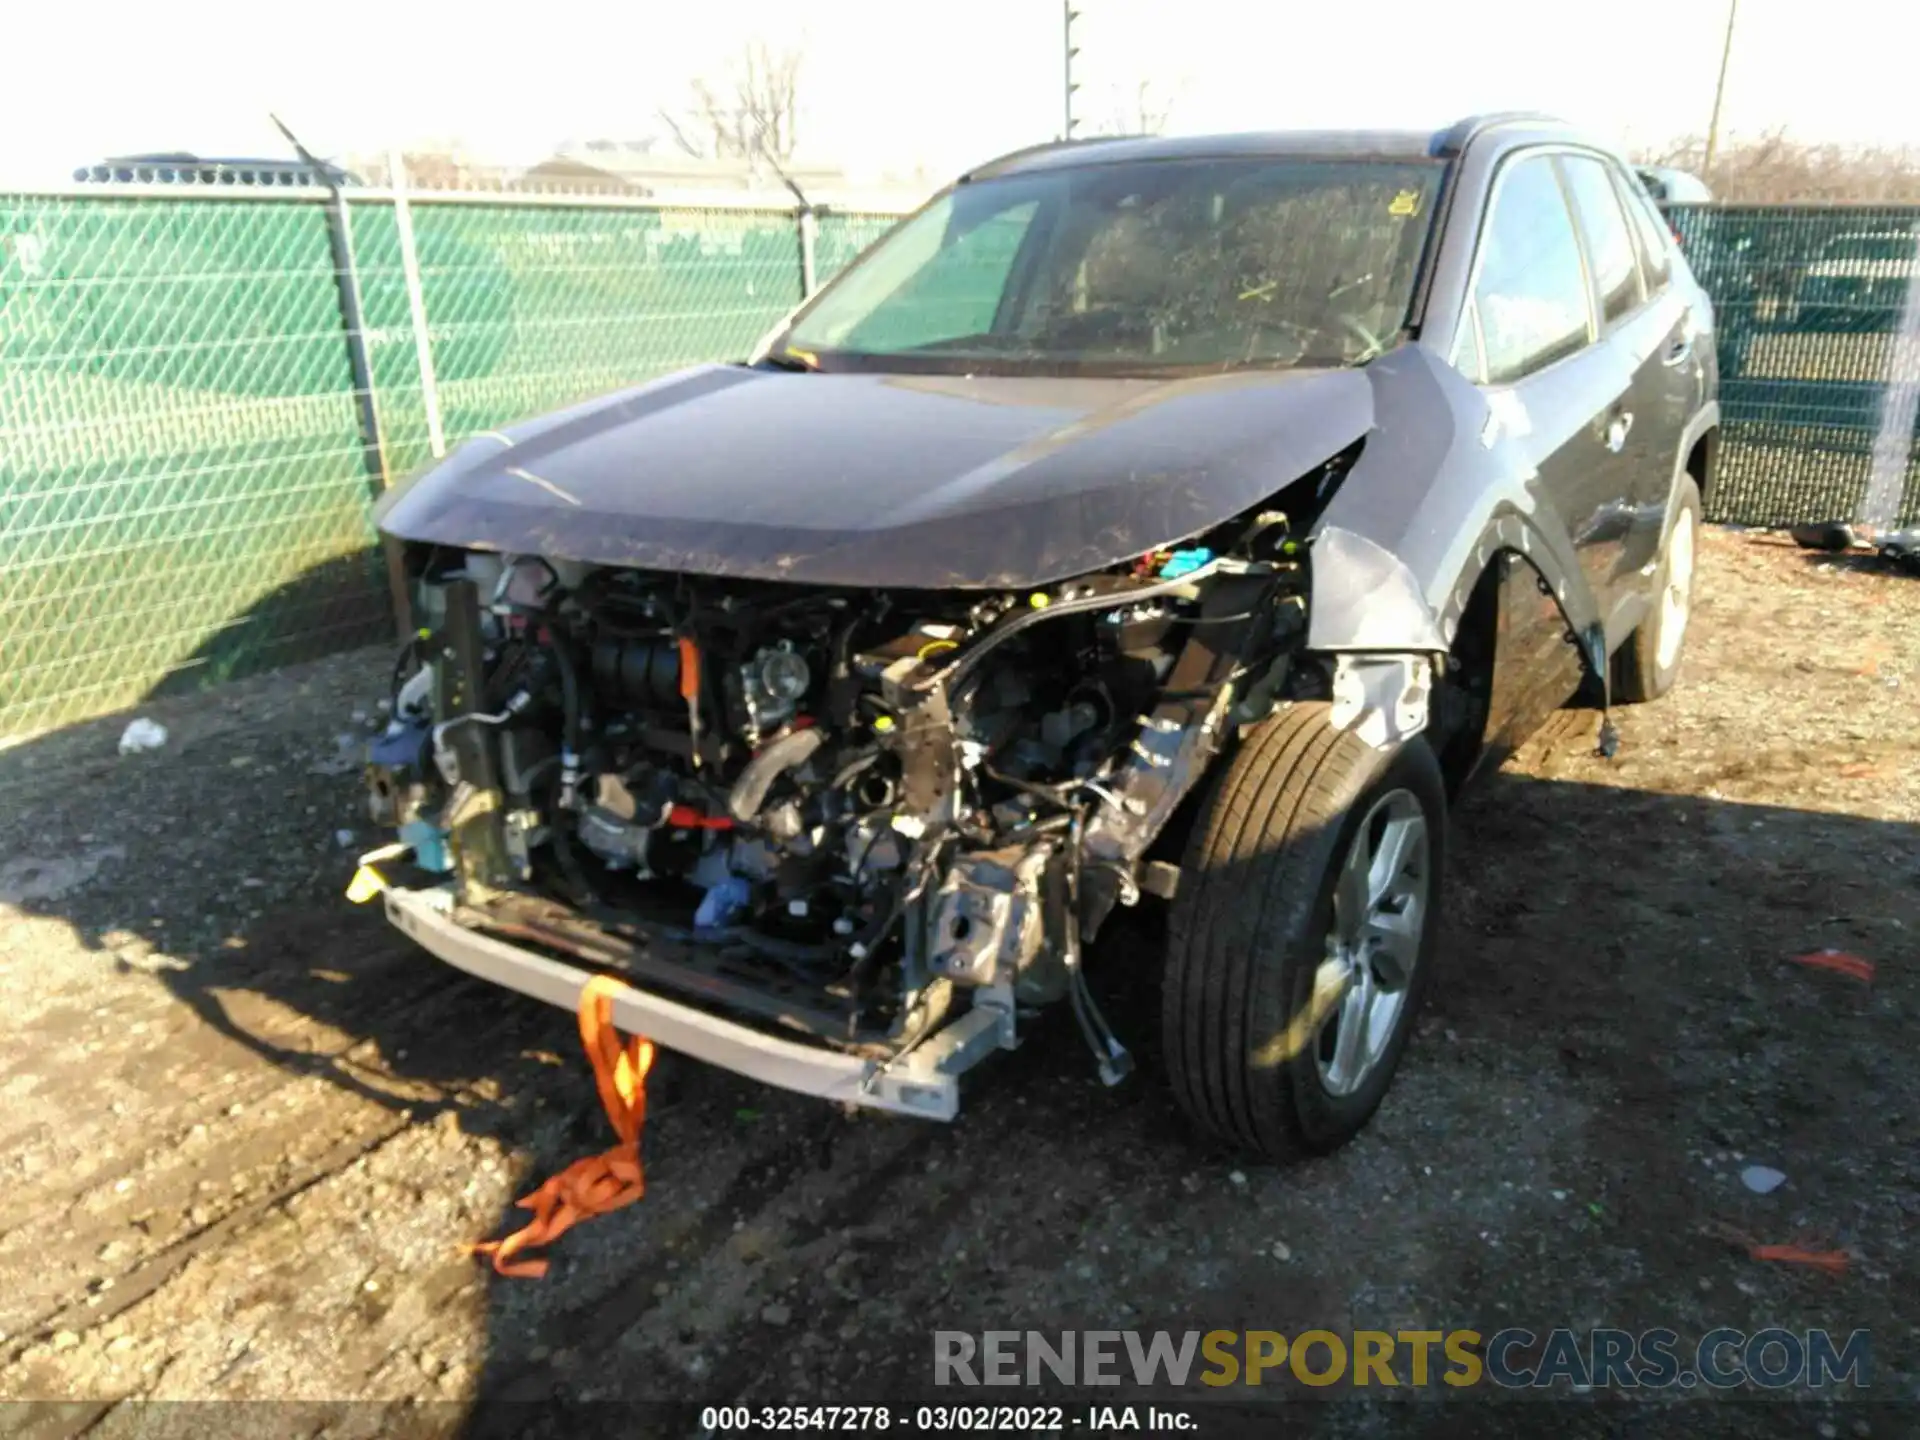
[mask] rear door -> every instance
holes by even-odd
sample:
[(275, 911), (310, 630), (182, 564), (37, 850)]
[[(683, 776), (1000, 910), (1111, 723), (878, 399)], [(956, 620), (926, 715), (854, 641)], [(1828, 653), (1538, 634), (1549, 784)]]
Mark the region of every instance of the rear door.
[(1618, 643), (1638, 621), (1664, 532), (1665, 510), (1685, 428), (1702, 393), (1692, 316), (1671, 279), (1671, 263), (1649, 208), (1643, 208), (1644, 236), (1637, 238), (1622, 187), (1629, 182), (1616, 165), (1596, 154), (1564, 154), (1559, 161), (1585, 238), (1601, 327), (1600, 346), (1609, 349), (1628, 376), (1627, 389), (1609, 418), (1608, 444), (1618, 444), (1623, 533), (1615, 580), (1617, 614), (1608, 616), (1609, 643)]
[(1620, 451), (1609, 446), (1609, 427), (1626, 398), (1632, 373), (1615, 352), (1597, 344), (1598, 323), (1584, 255), (1553, 152), (1531, 149), (1506, 159), (1496, 177), (1478, 246), (1466, 316), (1459, 330), (1453, 358), (1456, 366), (1480, 382), (1507, 438), (1533, 463), (1536, 494), (1571, 538), (1601, 617), (1615, 608), (1626, 527), (1621, 518), (1625, 486)]

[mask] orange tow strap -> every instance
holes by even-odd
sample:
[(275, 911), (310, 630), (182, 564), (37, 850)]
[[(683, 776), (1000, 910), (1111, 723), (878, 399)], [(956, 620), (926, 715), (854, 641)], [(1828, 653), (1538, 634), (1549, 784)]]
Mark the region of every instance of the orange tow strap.
[(516, 1204), (533, 1212), (533, 1220), (507, 1238), (473, 1245), (470, 1253), (491, 1257), (496, 1272), (505, 1277), (540, 1278), (549, 1270), (545, 1258), (514, 1259), (523, 1250), (550, 1245), (577, 1222), (620, 1209), (644, 1197), (645, 1189), (639, 1146), (646, 1110), (645, 1081), (656, 1052), (651, 1040), (637, 1037), (623, 1041), (612, 1024), (613, 999), (628, 988), (618, 980), (597, 975), (583, 988), (579, 1010), (580, 1032), (602, 1102), (620, 1143), (601, 1155), (576, 1161)]

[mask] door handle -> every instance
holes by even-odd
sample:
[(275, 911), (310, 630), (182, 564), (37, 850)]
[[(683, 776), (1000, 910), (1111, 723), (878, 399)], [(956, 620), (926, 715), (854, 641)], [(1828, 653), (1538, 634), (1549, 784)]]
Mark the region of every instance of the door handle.
[(1662, 363), (1669, 367), (1676, 367), (1686, 363), (1693, 355), (1696, 338), (1698, 333), (1693, 312), (1690, 308), (1682, 314), (1679, 333), (1671, 339), (1662, 355)]
[(1605, 443), (1610, 451), (1616, 453), (1622, 452), (1633, 423), (1633, 416), (1631, 412), (1621, 411), (1614, 414), (1608, 423), (1605, 435)]

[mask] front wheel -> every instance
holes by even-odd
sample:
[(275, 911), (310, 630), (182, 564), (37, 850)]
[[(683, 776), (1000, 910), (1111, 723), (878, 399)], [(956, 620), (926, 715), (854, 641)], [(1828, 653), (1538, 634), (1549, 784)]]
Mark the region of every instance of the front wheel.
[(1169, 925), (1169, 954), (1163, 994), (1163, 1041), (1170, 1081), (1181, 1107), (1201, 1130), (1252, 1152), (1281, 1160), (1336, 1149), (1363, 1129), (1387, 1091), (1427, 983), (1440, 903), (1447, 812), (1440, 766), (1423, 738), (1383, 752), (1330, 725), (1325, 704), (1296, 704), (1256, 729), (1219, 777), (1189, 846)]

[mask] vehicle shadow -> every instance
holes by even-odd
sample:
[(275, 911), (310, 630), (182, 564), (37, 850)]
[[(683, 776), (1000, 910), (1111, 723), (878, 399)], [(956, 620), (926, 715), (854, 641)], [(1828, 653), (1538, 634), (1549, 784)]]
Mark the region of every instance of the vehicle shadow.
[[(1883, 956), (1920, 928), (1920, 825), (1497, 773), (1460, 809), (1437, 982), (1400, 1078), (1370, 1132), (1341, 1154), (1282, 1173), (1192, 1144), (1160, 1081), (1156, 915), (1143, 906), (1103, 935), (1090, 967), (1099, 1000), (1141, 1065), (1131, 1082), (1103, 1089), (1071, 1023), (1055, 1015), (969, 1081), (966, 1112), (952, 1128), (848, 1115), (668, 1056), (651, 1081), (647, 1199), (566, 1235), (541, 1282), (486, 1277), (473, 1427), (520, 1430), (554, 1400), (693, 1404), (927, 1395), (934, 1328), (1338, 1329), (1393, 1317), (1426, 1324), (1709, 1324), (1746, 1260), (1702, 1227), (1742, 1210), (1702, 1199), (1703, 1154), (1792, 1156), (1797, 1222), (1839, 1244), (1870, 1243), (1883, 1188), (1911, 1168), (1912, 1114), (1891, 1125), (1873, 1096), (1914, 1096), (1916, 1059), (1885, 1027), (1914, 1001), (1911, 975), (1889, 962), (1871, 986), (1788, 960), (1826, 947)], [(354, 767), (336, 762), (337, 705), (385, 676), (365, 651), (322, 677), (241, 684), (178, 712), (176, 737), (155, 757), (111, 757), (122, 715), (0, 752), (0, 792), (16, 797), (7, 829), (48, 865), (6, 872), (7, 900), (23, 914), (57, 919), (119, 975), (163, 951), (168, 964), (145, 969), (211, 1033), (280, 1074), (315, 1080), (412, 1128), (439, 1122), (518, 1157), (509, 1196), (611, 1141), (570, 1018), (441, 968), (339, 895), (353, 863), (332, 832), (361, 813)], [(1747, 1308), (1774, 1303), (1783, 1323), (1885, 1324), (1888, 1343), (1911, 1330), (1876, 1292), (1838, 1301), (1763, 1277)], [(503, 1205), (448, 1243), (507, 1233), (521, 1216)], [(1338, 1434), (1353, 1412), (1328, 1412), (1313, 1424)], [(1504, 1251), (1470, 1239), (1492, 1227)], [(76, 855), (80, 873), (45, 874)]]

